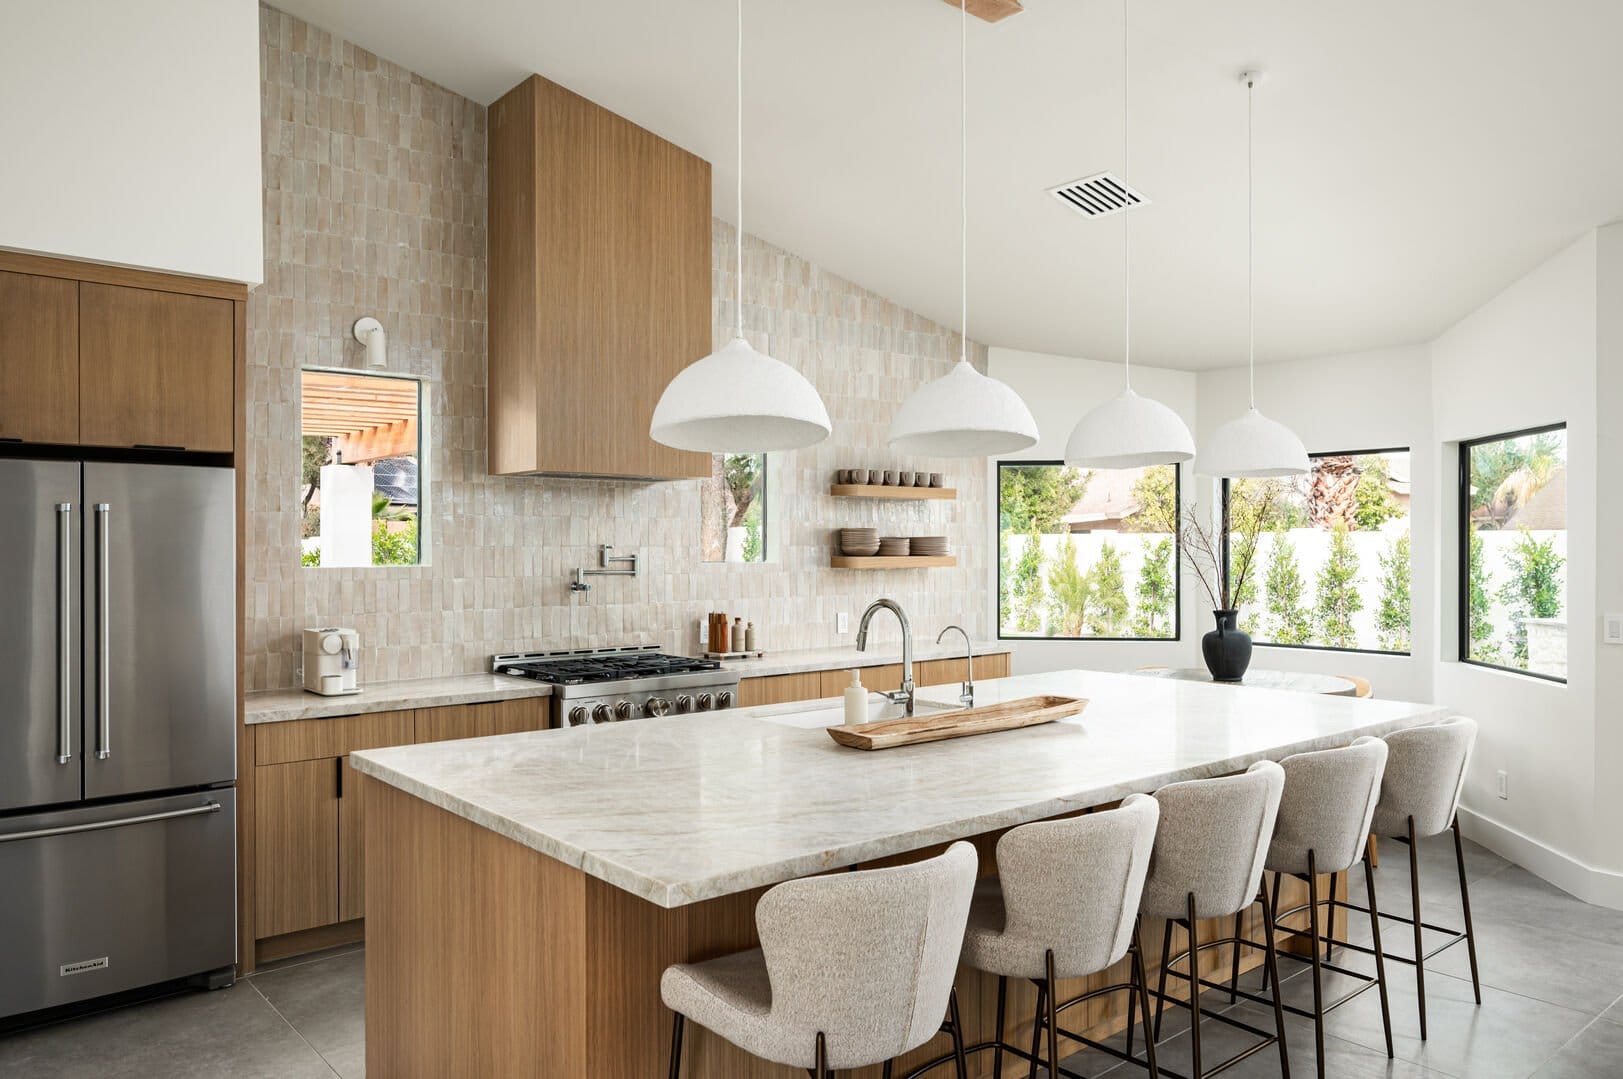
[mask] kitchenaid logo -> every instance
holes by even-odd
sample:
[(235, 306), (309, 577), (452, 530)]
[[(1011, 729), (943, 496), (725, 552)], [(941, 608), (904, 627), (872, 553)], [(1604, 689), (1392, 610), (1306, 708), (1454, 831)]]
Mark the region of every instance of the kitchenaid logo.
[(59, 967), (60, 976), (69, 976), (96, 970), (108, 969), (109, 963), (109, 958), (105, 956), (62, 965)]

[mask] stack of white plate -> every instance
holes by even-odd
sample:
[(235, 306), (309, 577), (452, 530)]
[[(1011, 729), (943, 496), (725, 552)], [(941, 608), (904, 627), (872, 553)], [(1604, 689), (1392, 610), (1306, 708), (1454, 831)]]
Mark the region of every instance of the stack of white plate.
[(863, 557), (872, 556), (879, 552), (881, 545), (877, 530), (872, 528), (842, 528), (839, 532), (839, 542), (841, 551), (844, 555)]
[(910, 545), (910, 553), (915, 556), (944, 556), (948, 554), (947, 538), (943, 536), (925, 536), (923, 537), (912, 537)]
[(910, 553), (910, 540), (906, 537), (884, 537), (879, 540), (878, 552), (881, 557), (907, 557)]

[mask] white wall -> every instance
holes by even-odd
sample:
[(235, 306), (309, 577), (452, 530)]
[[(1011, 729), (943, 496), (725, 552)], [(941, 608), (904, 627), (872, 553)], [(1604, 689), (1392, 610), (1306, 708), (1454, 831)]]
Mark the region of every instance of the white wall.
[[(1257, 368), (1257, 407), (1267, 416), (1294, 429), (1310, 453), (1409, 447), (1412, 453), (1411, 543), (1412, 547), (1413, 651), (1409, 657), (1360, 654), (1257, 645), (1252, 665), (1286, 670), (1355, 674), (1369, 679), (1380, 697), (1431, 701), (1436, 642), (1436, 610), (1422, 599), (1434, 593), (1437, 576), (1436, 525), (1437, 487), (1417, 479), (1435, 474), (1437, 454), (1431, 432), (1431, 381), (1427, 347), (1420, 345), (1270, 364)], [(1242, 414), (1248, 404), (1248, 372), (1242, 367), (1199, 372), (1198, 387), (1199, 442), (1203, 442), (1219, 425)]]
[[(1456, 634), (1448, 630), (1436, 665), (1435, 698), (1479, 721), (1480, 733), (1463, 800), (1467, 831), (1570, 889), (1584, 895), (1588, 885), (1572, 876), (1573, 867), (1591, 864), (1596, 852), (1595, 546), (1597, 474), (1597, 237), (1593, 232), (1546, 262), (1438, 338), (1431, 348), (1435, 438), (1446, 447), (1436, 467), (1435, 484), (1449, 491), (1457, 484), (1457, 441), (1561, 421), (1568, 423), (1568, 682), (1564, 685), (1458, 663)], [(1449, 617), (1457, 608), (1457, 553), (1449, 551), (1438, 608)], [(1456, 535), (1458, 506), (1449, 498), (1439, 512), (1442, 535)], [(1496, 797), (1496, 772), (1507, 771), (1509, 799)]]
[[(1603, 463), (1596, 474), (1596, 535), (1615, 544), (1623, 534), (1623, 493), (1618, 484), (1618, 470), (1623, 461), (1623, 427), (1615, 419), (1623, 414), (1623, 224), (1613, 224), (1597, 232), (1597, 354), (1596, 415), (1612, 422), (1596, 422), (1596, 460)], [(1596, 794), (1595, 820), (1615, 822), (1623, 818), (1623, 785), (1617, 778), (1623, 771), (1623, 647), (1599, 644), (1595, 656), (1595, 729), (1594, 782)], [(1623, 907), (1623, 880), (1616, 872), (1623, 869), (1623, 838), (1615, 827), (1602, 827), (1593, 839), (1592, 860), (1606, 869), (1593, 884), (1611, 905)], [(1601, 546), (1596, 550), (1594, 595), (1598, 612), (1623, 612), (1623, 560)], [(1569, 640), (1583, 633), (1584, 626), (1569, 622)]]
[(258, 8), (257, 0), (144, 0), (132, 4), (97, 0), (5, 0), (0, 12), (0, 247), (254, 283), (262, 276)]
[[(1121, 364), (996, 348), (988, 350), (988, 373), (1012, 386), (1030, 406), (1042, 439), (1034, 448), (1005, 460), (1061, 460), (1071, 430), (1083, 414), (1119, 394), (1125, 383)], [(1172, 641), (1020, 641), (1014, 644), (1013, 667), (1016, 674), (1073, 668), (1120, 671), (1146, 665), (1191, 666), (1199, 663), (1199, 640), (1211, 619), (1198, 595), (1198, 587), (1186, 571), (1182, 575), (1182, 638)], [(1134, 365), (1134, 390), (1174, 409), (1195, 431), (1196, 411), (1196, 378), (1195, 373)], [(1186, 467), (1183, 471), (1183, 495), (1188, 513), (1193, 511), (1195, 479)], [(997, 522), (995, 500), (988, 533), (991, 550), (997, 550)], [(996, 562), (993, 558), (987, 593), (995, 606), (997, 597)], [(990, 462), (994, 501), (996, 462)]]

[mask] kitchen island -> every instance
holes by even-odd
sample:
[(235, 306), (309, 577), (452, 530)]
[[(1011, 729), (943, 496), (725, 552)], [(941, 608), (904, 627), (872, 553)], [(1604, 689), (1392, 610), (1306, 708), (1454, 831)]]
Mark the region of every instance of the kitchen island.
[[(823, 701), (360, 752), (350, 757), (366, 788), (367, 1064), (373, 1075), (586, 1076), (637, 1079), (663, 1074), (671, 1018), (659, 1001), (658, 982), (665, 965), (753, 946), (755, 902), (769, 885), (796, 877), (919, 858), (958, 838), (973, 840), (990, 875), (997, 835), (1018, 823), (1081, 812), (1178, 780), (1233, 773), (1260, 759), (1338, 745), (1440, 717), (1437, 706), (1157, 680), (1072, 670), (979, 683), (978, 705), (1049, 692), (1090, 701), (1079, 717), (1039, 727), (873, 753), (840, 748), (818, 727), (840, 722), (837, 702)], [(747, 1057), (702, 1031), (689, 1038), (687, 1076), (739, 1079), (797, 1074)], [(993, 981), (962, 970), (958, 983), (971, 1039), (990, 1033)], [(1072, 1022), (1107, 1031), (1124, 1007), (1106, 997)], [(1010, 987), (1011, 1037), (1029, 1023), (1032, 992)], [(955, 704), (956, 686), (919, 691), (923, 707)]]

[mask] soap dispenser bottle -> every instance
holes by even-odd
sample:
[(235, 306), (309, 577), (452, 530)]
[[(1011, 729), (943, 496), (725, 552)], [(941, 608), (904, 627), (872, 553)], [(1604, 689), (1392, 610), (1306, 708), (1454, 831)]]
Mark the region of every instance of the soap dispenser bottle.
[(859, 669), (852, 669), (850, 673), (851, 679), (849, 686), (844, 690), (844, 720), (846, 725), (857, 725), (868, 722), (868, 712), (867, 708), (868, 694), (861, 682)]

